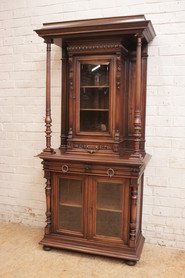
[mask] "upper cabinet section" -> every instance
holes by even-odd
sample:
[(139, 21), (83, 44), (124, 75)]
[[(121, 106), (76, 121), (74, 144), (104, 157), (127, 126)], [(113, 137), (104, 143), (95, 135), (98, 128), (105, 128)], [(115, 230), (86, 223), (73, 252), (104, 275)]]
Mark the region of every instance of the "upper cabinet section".
[(145, 19), (144, 15), (138, 15), (136, 16), (126, 16), (122, 17), (106, 18), (85, 20), (71, 21), (52, 23), (47, 23), (43, 24), (43, 28), (38, 30), (34, 30), (38, 33), (37, 34), (45, 39), (50, 38), (61, 38), (66, 39), (71, 38), (69, 39), (78, 38), (89, 38), (95, 36), (104, 36), (134, 34), (138, 33), (143, 35), (143, 39), (148, 43), (155, 37), (155, 32), (151, 23), (151, 21)]
[(47, 54), (46, 107), (46, 147), (45, 152), (52, 152), (51, 143), (50, 86), (51, 68), (50, 66), (51, 62), (50, 56), (51, 48), (51, 44), (55, 43), (61, 47), (62, 61), (62, 65), (61, 96), (62, 100), (61, 115), (61, 142), (60, 149), (75, 153), (84, 153), (123, 156), (138, 158), (145, 154), (145, 122), (147, 59), (148, 43), (154, 38), (155, 34), (151, 21), (145, 19), (143, 15), (134, 16), (94, 19), (43, 24), (43, 28), (35, 31), (37, 34), (43, 38), (46, 44)]

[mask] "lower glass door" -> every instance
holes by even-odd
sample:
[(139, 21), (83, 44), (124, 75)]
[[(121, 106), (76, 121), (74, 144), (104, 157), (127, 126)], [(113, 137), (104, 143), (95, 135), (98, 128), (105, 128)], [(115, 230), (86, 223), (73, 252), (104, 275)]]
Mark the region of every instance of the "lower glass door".
[(83, 208), (82, 203), (83, 198), (82, 194), (83, 190), (82, 191), (83, 185), (82, 180), (78, 179), (66, 178), (61, 177), (59, 180), (59, 229), (61, 230), (65, 230), (82, 233), (83, 228), (82, 213)]
[(105, 181), (98, 181), (96, 184), (96, 230), (95, 232), (96, 236), (112, 237), (121, 239), (122, 237), (122, 223), (123, 215), (122, 217), (123, 207), (123, 184), (121, 183)]

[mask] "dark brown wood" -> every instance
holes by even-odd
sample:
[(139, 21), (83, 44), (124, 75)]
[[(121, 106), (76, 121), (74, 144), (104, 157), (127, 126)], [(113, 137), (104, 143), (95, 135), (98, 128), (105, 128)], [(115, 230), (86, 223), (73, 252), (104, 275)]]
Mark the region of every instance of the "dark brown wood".
[(132, 157), (140, 158), (140, 148), (141, 130), (141, 44), (142, 38), (140, 34), (137, 37), (137, 45), (136, 64), (136, 88), (135, 103), (134, 122), (134, 135), (135, 139), (134, 146), (134, 156)]
[(137, 262), (138, 261), (129, 260), (125, 260), (125, 263), (130, 266), (134, 266)]
[(55, 37), (69, 38), (73, 37), (77, 38), (91, 36), (99, 36), (106, 35), (104, 36), (111, 35), (109, 36), (116, 35), (131, 34), (133, 35), (137, 33), (142, 32), (147, 42), (150, 42), (155, 36), (155, 32), (152, 25), (150, 21), (147, 21), (143, 15), (139, 15), (137, 16), (129, 16), (121, 17), (107, 18), (84, 20), (74, 21), (51, 23), (45, 23), (42, 29), (36, 30), (37, 34), (43, 38), (50, 37), (57, 38)]
[(61, 149), (63, 148), (65, 149), (67, 145), (67, 137), (69, 129), (69, 125), (68, 120), (69, 122), (68, 115), (68, 100), (69, 102), (67, 95), (68, 97), (68, 82), (67, 78), (68, 72), (68, 61), (67, 52), (64, 46), (62, 49), (62, 90), (61, 95), (62, 93), (61, 102), (61, 143), (60, 147)]
[(46, 116), (45, 120), (46, 128), (45, 134), (46, 132), (46, 148), (42, 151), (47, 153), (49, 152), (53, 152), (53, 150), (51, 147), (51, 132), (52, 134), (51, 127), (52, 120), (51, 117), (51, 98), (50, 94), (51, 84), (50, 80), (51, 78), (51, 43), (53, 43), (53, 40), (51, 39), (46, 39), (45, 41), (47, 45), (47, 50), (46, 69)]
[[(44, 250), (48, 250), (52, 247), (124, 259), (128, 265), (134, 265), (140, 258), (145, 239), (142, 234), (142, 209), (144, 172), (151, 156), (145, 152), (145, 120), (146, 98), (147, 55), (148, 43), (155, 35), (151, 22), (146, 20), (144, 16), (122, 17), (65, 22), (44, 24), (43, 28), (35, 31), (47, 41), (47, 71), (46, 94), (46, 148), (39, 156), (42, 160), (46, 181), (46, 225), (44, 238), (39, 242), (44, 246)], [(50, 92), (50, 47), (55, 38), (61, 38), (59, 44), (62, 50), (61, 127), (61, 143), (59, 149), (54, 151), (51, 147), (51, 115)]]
[(137, 180), (135, 179), (131, 179), (131, 183), (130, 194), (131, 198), (130, 215), (130, 224), (129, 241), (129, 246), (131, 247), (135, 247), (136, 245), (136, 234), (137, 216), (137, 207), (138, 191), (138, 187)]
[(51, 178), (50, 173), (49, 171), (45, 171), (45, 175), (44, 176), (46, 179), (46, 185), (45, 189), (46, 197), (46, 222), (47, 224), (45, 228), (45, 234), (47, 235), (51, 234), (51, 227), (52, 223), (51, 216)]

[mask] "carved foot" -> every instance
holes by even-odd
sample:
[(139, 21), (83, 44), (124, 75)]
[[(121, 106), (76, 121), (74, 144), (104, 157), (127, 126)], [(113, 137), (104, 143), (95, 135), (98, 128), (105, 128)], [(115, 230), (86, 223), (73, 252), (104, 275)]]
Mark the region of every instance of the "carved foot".
[(137, 262), (138, 261), (126, 260), (125, 263), (130, 266), (134, 266)]
[(50, 251), (52, 248), (48, 246), (43, 246), (43, 250), (46, 251)]

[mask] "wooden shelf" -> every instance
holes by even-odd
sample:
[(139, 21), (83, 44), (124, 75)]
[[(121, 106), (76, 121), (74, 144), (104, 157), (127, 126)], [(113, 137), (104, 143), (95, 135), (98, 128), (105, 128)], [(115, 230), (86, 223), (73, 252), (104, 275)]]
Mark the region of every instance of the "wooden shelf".
[(80, 111), (101, 111), (99, 112), (104, 111), (109, 111), (109, 109), (103, 109), (89, 108), (80, 108)]
[(84, 85), (80, 86), (80, 88), (109, 88), (109, 86), (107, 85)]
[(60, 203), (60, 206), (71, 207), (78, 208), (82, 208), (82, 205), (78, 204), (70, 203)]
[(97, 206), (96, 210), (100, 211), (111, 212), (115, 212), (122, 213), (122, 210), (118, 209), (104, 208), (98, 208)]

